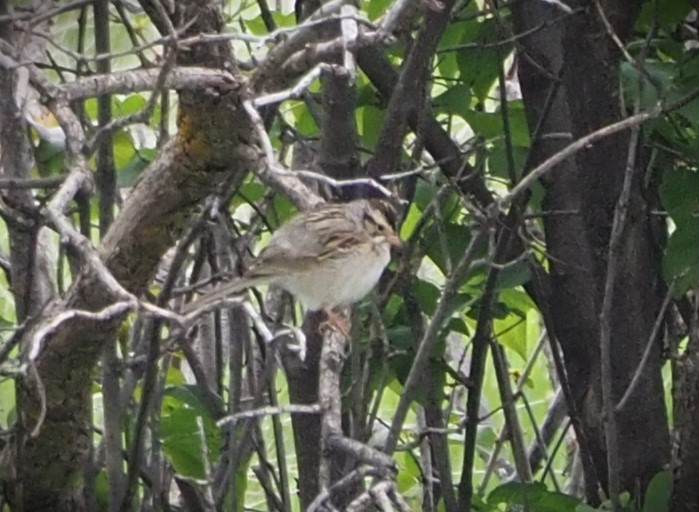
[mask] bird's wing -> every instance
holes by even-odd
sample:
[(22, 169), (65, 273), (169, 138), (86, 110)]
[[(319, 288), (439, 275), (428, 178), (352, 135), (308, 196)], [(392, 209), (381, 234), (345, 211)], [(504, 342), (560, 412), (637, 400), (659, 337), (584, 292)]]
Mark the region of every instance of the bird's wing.
[(257, 259), (255, 267), (250, 272), (254, 275), (263, 275), (279, 269), (287, 270), (304, 269), (317, 263), (332, 255), (336, 255), (352, 248), (357, 242), (357, 238), (361, 233), (353, 222), (346, 217), (343, 210), (332, 206), (322, 207), (302, 215), (296, 217), (279, 228), (272, 237), (268, 246), (263, 249)]

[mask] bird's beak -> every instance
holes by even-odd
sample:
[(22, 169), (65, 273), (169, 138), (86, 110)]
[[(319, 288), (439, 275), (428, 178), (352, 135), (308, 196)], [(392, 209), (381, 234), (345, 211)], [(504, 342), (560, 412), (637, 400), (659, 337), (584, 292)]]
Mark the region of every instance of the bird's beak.
[(403, 243), (399, 236), (395, 234), (391, 234), (386, 237), (387, 242), (392, 246), (396, 247), (397, 248), (402, 248), (403, 244)]

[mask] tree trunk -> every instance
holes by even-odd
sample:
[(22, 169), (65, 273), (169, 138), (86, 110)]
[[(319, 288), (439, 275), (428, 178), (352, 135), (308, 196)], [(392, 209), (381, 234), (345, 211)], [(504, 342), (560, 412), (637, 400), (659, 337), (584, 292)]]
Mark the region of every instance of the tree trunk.
[[(604, 139), (561, 164), (545, 179), (544, 222), (551, 275), (551, 304), (555, 325), (555, 335), (563, 349), (567, 373), (574, 400), (574, 413), (579, 415), (577, 432), (582, 448), (588, 501), (599, 501), (597, 482), (607, 491), (607, 454), (603, 422), (600, 359), (600, 318), (613, 218), (624, 177), (629, 146), (628, 132)], [(618, 79), (619, 53), (592, 3), (583, 2), (587, 9), (562, 21), (552, 21), (561, 14), (556, 8), (543, 4), (514, 4), (516, 32), (524, 32), (548, 20), (550, 25), (523, 38), (519, 52), (519, 73), (530, 130), (541, 124), (541, 134), (559, 134), (557, 138), (536, 139), (533, 143), (534, 166), (565, 146), (571, 139), (561, 140), (560, 134), (571, 134), (573, 140), (622, 118)], [(663, 294), (658, 274), (660, 251), (651, 234), (651, 221), (639, 174), (635, 172), (619, 273), (613, 292), (611, 330), (614, 404), (620, 399), (632, 379), (652, 330)], [(668, 462), (669, 438), (661, 375), (660, 348), (656, 343), (635, 394), (622, 413), (617, 415), (620, 460), (612, 462), (619, 471), (621, 487), (635, 495)], [(638, 2), (605, 2), (603, 7), (619, 36), (628, 36), (639, 8)]]

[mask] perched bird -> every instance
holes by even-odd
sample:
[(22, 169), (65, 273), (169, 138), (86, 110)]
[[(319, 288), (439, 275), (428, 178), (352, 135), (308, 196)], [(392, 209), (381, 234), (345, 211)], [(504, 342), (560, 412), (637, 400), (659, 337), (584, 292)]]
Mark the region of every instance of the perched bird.
[(379, 199), (360, 199), (344, 203), (329, 203), (296, 215), (274, 232), (269, 242), (243, 276), (221, 285), (186, 306), (183, 312), (188, 313), (210, 305), (247, 288), (263, 284), (278, 286), (294, 295), (308, 311), (325, 310), (331, 322), (335, 324), (336, 316), (331, 309), (337, 306), (347, 306), (359, 301), (373, 289), (390, 260), (391, 246), (399, 247), (402, 243), (396, 232), (397, 214), (390, 202)]

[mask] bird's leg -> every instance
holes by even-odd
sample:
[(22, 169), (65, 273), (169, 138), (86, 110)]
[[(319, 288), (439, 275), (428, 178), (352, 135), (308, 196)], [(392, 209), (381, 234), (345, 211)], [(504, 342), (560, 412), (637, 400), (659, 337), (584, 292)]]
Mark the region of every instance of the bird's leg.
[(319, 330), (322, 332), (326, 327), (335, 328), (346, 338), (350, 338), (350, 323), (343, 313), (336, 311), (332, 308), (323, 308), (327, 318), (319, 324)]

